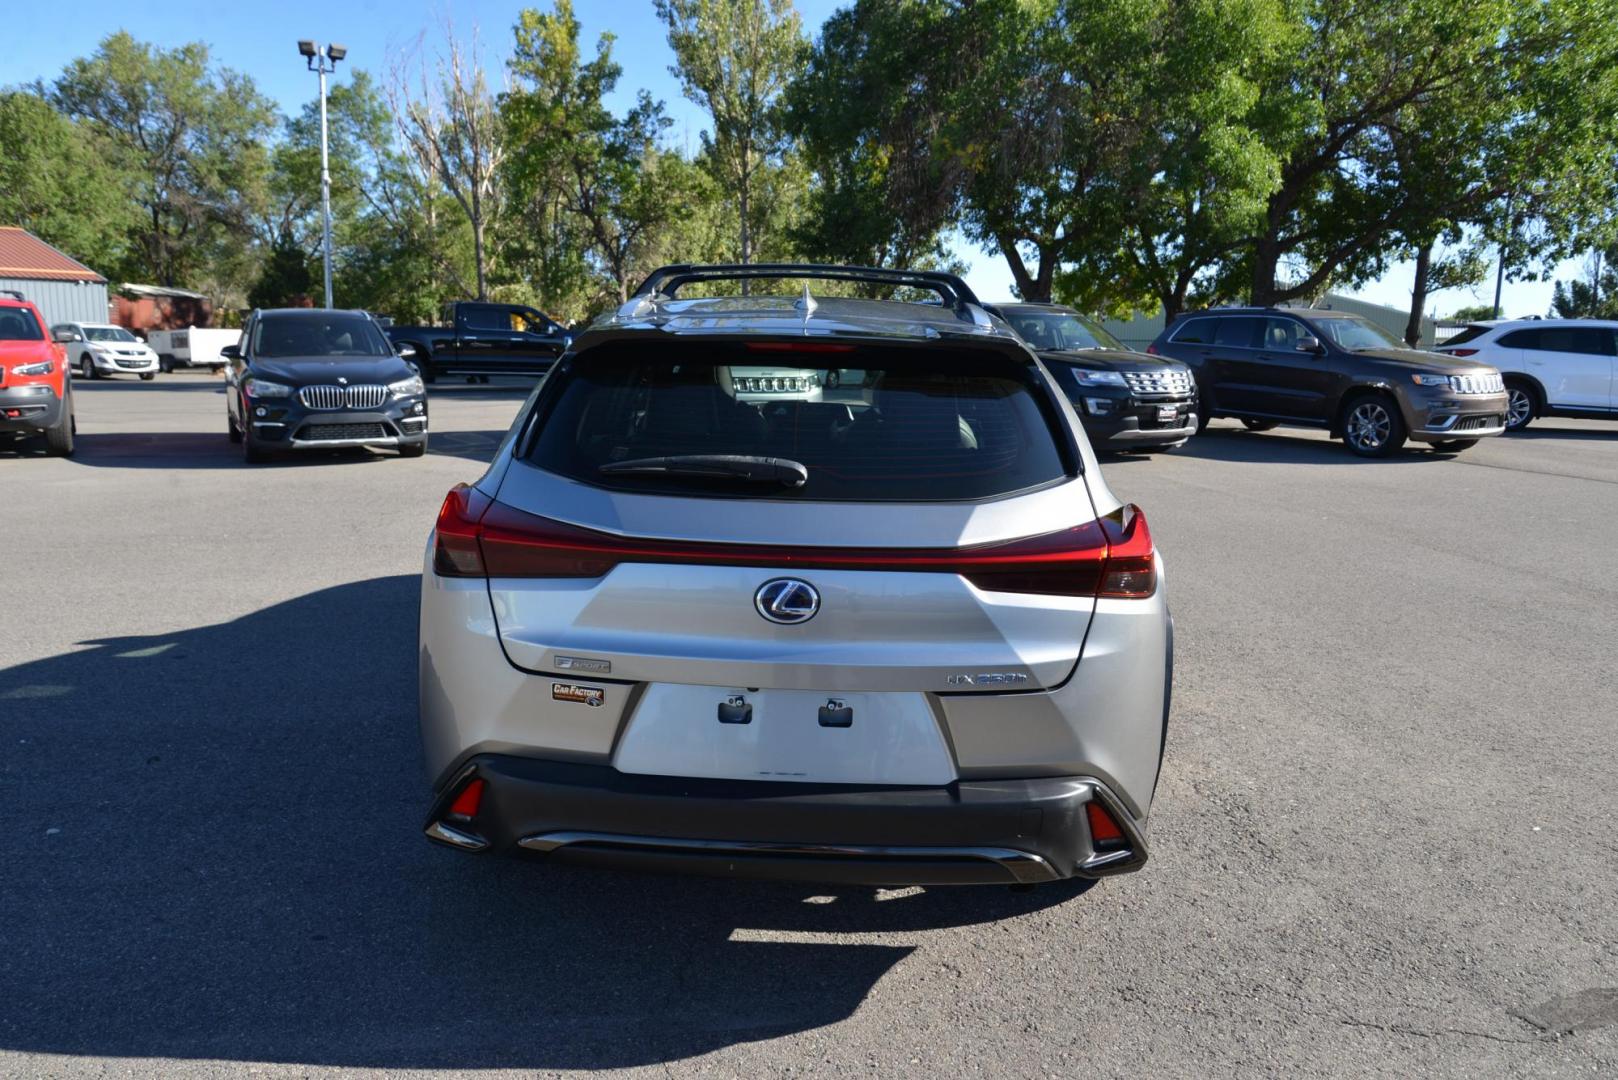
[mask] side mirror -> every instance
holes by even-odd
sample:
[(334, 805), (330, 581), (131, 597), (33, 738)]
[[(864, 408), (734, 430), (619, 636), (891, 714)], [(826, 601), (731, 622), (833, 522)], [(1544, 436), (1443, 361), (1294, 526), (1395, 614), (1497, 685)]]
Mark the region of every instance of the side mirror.
[(238, 344), (230, 344), (220, 348), (220, 356), (232, 360), (239, 360), (243, 357)]
[(1296, 351), (1316, 354), (1321, 353), (1323, 349), (1321, 342), (1317, 337), (1311, 336), (1305, 336), (1298, 339), (1295, 346)]
[(58, 332), (55, 336), (55, 341), (59, 343), (72, 343), (84, 341), (84, 337), (75, 331), (69, 330), (64, 330)]
[(404, 343), (396, 346), (397, 355), (401, 358), (407, 361), (413, 361), (418, 354), (417, 350), (414, 345)]

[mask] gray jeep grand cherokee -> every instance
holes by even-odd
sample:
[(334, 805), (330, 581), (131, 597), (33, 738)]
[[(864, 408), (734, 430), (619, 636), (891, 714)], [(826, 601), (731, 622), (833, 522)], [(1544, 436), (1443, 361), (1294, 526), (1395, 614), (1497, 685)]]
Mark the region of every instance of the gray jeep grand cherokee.
[(1430, 443), (1436, 451), (1459, 452), (1506, 430), (1507, 398), (1500, 373), (1493, 367), (1408, 348), (1384, 330), (1359, 316), (1328, 310), (1259, 308), (1225, 308), (1190, 313), (1167, 327), (1147, 351), (1181, 360), (1192, 368), (1199, 388), (1201, 425), (1218, 416), (1238, 418), (1252, 430), (1267, 430), (1282, 424), (1327, 428), (1355, 454), (1370, 457), (1388, 456), (1410, 439)]
[[(432, 792), (427, 837), (464, 852), (521, 851), (566, 860), (869, 884), (1031, 883), (1132, 871), (1146, 861), (1146, 825), (1164, 748), (1173, 645), (1160, 563), (1143, 515), (1109, 491), (1071, 405), (1035, 356), (952, 275), (813, 266), (678, 267), (656, 271), (630, 301), (580, 335), (523, 409), (485, 475), (450, 492), (426, 546), (420, 609), (420, 721)], [(859, 379), (820, 380), (821, 396), (766, 402), (739, 386), (736, 371), (783, 364), (864, 373)], [(809, 283), (826, 278), (933, 291), (942, 304), (815, 297)], [(805, 281), (800, 294), (703, 297), (704, 283), (733, 279)]]

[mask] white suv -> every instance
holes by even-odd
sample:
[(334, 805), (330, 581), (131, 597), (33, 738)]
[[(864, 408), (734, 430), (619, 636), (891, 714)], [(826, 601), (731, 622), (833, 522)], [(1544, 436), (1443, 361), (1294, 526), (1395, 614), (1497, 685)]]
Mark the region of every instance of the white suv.
[(1435, 348), (1437, 352), (1490, 364), (1502, 373), (1509, 397), (1508, 431), (1520, 431), (1538, 416), (1558, 416), (1618, 420), (1618, 322), (1598, 320), (1523, 320), (1478, 321)]
[(54, 340), (64, 345), (68, 355), (68, 366), (81, 377), (87, 380), (118, 374), (135, 374), (145, 381), (151, 381), (160, 369), (158, 354), (125, 328), (107, 324), (72, 322), (53, 326), (52, 333)]
[[(1143, 515), (1111, 494), (1070, 404), (1036, 356), (953, 275), (829, 266), (666, 267), (576, 340), (523, 409), (483, 478), (449, 493), (426, 548), (420, 611), (420, 720), (433, 797), (425, 834), (460, 851), (524, 851), (554, 859), (865, 884), (1031, 883), (1129, 872), (1146, 862), (1145, 826), (1162, 760), (1170, 694), (1172, 631), (1159, 560)], [(942, 304), (781, 295), (683, 299), (682, 285), (766, 277), (863, 281), (936, 290)], [(786, 352), (827, 393), (768, 402), (736, 379)], [(858, 381), (825, 378), (844, 364), (865, 374)]]

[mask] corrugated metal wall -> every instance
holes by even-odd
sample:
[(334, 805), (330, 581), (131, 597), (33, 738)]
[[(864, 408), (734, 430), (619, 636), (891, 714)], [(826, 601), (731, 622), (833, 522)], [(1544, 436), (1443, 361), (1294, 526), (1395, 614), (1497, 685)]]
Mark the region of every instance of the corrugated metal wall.
[(0, 277), (0, 289), (10, 289), (19, 291), (40, 309), (48, 326), (71, 321), (106, 323), (109, 319), (107, 286), (101, 283), (20, 279)]

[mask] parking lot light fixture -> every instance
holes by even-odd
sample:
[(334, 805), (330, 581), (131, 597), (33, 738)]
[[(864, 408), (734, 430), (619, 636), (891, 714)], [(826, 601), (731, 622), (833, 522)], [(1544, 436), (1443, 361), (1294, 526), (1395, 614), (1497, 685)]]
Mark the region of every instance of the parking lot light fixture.
[(346, 47), (338, 44), (320, 45), (311, 40), (302, 39), (298, 41), (299, 54), (306, 58), (308, 69), (318, 74), (319, 86), (321, 145), (321, 180), (322, 194), (324, 305), (328, 309), (333, 307), (332, 270), (332, 256), (327, 104), (327, 75), (334, 72), (336, 63), (346, 57)]

